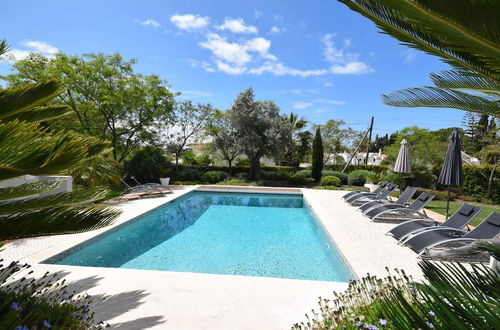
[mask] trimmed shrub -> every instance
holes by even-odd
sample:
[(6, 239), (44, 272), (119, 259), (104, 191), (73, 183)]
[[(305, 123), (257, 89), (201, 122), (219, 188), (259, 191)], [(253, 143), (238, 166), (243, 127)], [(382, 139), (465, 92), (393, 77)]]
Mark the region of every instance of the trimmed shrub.
[(211, 183), (217, 183), (224, 180), (230, 176), (225, 172), (221, 171), (207, 171), (209, 172), (205, 172), (201, 177), (201, 181)]
[[(434, 199), (432, 200), (439, 200), (446, 201), (448, 192), (439, 190), (421, 188), (417, 188), (417, 190), (414, 196), (415, 197), (419, 196), (422, 192), (424, 192), (435, 195)], [(450, 195), (450, 200), (453, 200), (457, 198), (457, 194), (451, 190)]]
[[(345, 172), (349, 173), (356, 170), (366, 170), (376, 172), (386, 172), (388, 169), (388, 165), (369, 165), (361, 164), (359, 165), (348, 165)], [(341, 171), (344, 169), (345, 165), (343, 164), (334, 164), (330, 165), (325, 165), (324, 168), (326, 170)]]
[(348, 183), (349, 185), (362, 186), (366, 183), (366, 177), (370, 172), (371, 171), (363, 170), (357, 170), (348, 174)]
[(289, 180), (290, 176), (290, 174), (284, 171), (277, 171), (273, 172), (265, 171), (261, 171), (261, 178), (265, 180), (277, 181), (286, 182)]
[(333, 186), (338, 187), (342, 185), (341, 181), (338, 177), (334, 176), (325, 176), (321, 178), (320, 185), (323, 186)]
[(190, 168), (186, 168), (181, 171), (178, 178), (179, 178), (180, 181), (196, 181), (200, 180), (201, 176), (202, 176), (202, 172), (196, 169)]
[(302, 176), (298, 175), (294, 174), (296, 175), (291, 176), (288, 182), (289, 182), (290, 185), (301, 186), (314, 182), (314, 179), (310, 178), (306, 178)]
[(312, 170), (308, 169), (306, 170), (300, 170), (295, 173), (294, 176), (296, 175), (299, 176), (306, 178), (311, 178), (312, 176)]
[(348, 175), (347, 173), (343, 173), (339, 171), (325, 170), (322, 171), (322, 176), (335, 176), (341, 180), (342, 184), (347, 185), (348, 181)]

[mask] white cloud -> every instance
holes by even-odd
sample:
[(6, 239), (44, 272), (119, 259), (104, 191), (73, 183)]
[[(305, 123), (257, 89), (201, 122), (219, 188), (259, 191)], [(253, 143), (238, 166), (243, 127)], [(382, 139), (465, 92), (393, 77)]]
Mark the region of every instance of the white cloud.
[(264, 15), (261, 11), (257, 10), (255, 10), (254, 13), (254, 18), (258, 19), (259, 18), (263, 16)]
[(409, 49), (404, 52), (403, 51), (404, 61), (405, 63), (409, 63), (413, 62), (416, 58), (417, 54), (413, 49)]
[(322, 85), (325, 87), (332, 87), (335, 85), (331, 82), (326, 82)]
[(199, 15), (188, 14), (184, 15), (174, 15), (170, 17), (170, 21), (179, 28), (183, 30), (193, 30), (205, 27), (209, 24), (209, 17), (203, 17)]
[(245, 25), (245, 21), (241, 18), (237, 18), (233, 19), (233, 18), (226, 17), (223, 24), (218, 27), (221, 30), (228, 30), (234, 33), (250, 33), (254, 34), (258, 33), (258, 29), (254, 26), (249, 25)]
[(147, 19), (143, 21), (141, 21), (135, 20), (135, 22), (143, 26), (149, 26), (156, 30), (157, 29), (160, 27), (161, 27), (161, 25), (158, 21), (151, 19)]
[(193, 59), (189, 59), (188, 61), (192, 67), (199, 67), (205, 69), (205, 71), (210, 72), (214, 72), (216, 71), (208, 62), (204, 61), (200, 61)]
[(313, 110), (313, 113), (314, 117), (318, 117), (323, 113), (329, 110), (328, 108), (323, 107), (321, 108), (320, 108)]
[(248, 69), (244, 66), (237, 66), (231, 65), (222, 61), (216, 60), (216, 65), (218, 70), (232, 75), (238, 75), (243, 73)]
[(330, 70), (331, 73), (338, 74), (361, 74), (373, 72), (374, 70), (367, 64), (358, 60), (359, 54), (346, 52), (346, 49), (350, 47), (352, 43), (350, 39), (345, 39), (343, 42), (343, 48), (338, 48), (333, 41), (335, 35), (331, 34), (325, 34), (321, 39), (325, 47), (323, 55), (326, 61), (332, 63)]
[(291, 89), (285, 92), (297, 95), (302, 95), (310, 93), (314, 94), (318, 94), (320, 92), (316, 89)]
[(321, 103), (325, 103), (337, 105), (342, 105), (347, 103), (343, 101), (341, 101), (333, 100), (329, 99), (315, 99), (314, 102)]
[(276, 26), (273, 26), (272, 28), (271, 26), (270, 33), (279, 33), (283, 31), (283, 29)]
[(47, 54), (52, 54), (50, 55), (56, 54), (59, 50), (55, 47), (43, 41), (36, 41), (29, 40), (22, 42), (21, 45), (30, 48), (35, 52), (37, 52)]
[(304, 109), (309, 107), (313, 105), (313, 103), (301, 101), (295, 101), (297, 102), (293, 102), (292, 107), (294, 109)]
[(243, 45), (236, 43), (230, 43), (226, 39), (215, 33), (210, 33), (207, 37), (207, 41), (200, 43), (201, 47), (211, 50), (215, 57), (225, 61), (231, 63), (235, 64), (239, 66), (243, 66), (252, 60), (252, 56), (248, 53), (248, 49)]
[(273, 18), (277, 21), (282, 22), (284, 21), (284, 17), (280, 14), (273, 14)]
[(371, 67), (366, 64), (362, 62), (356, 61), (352, 61), (354, 62), (349, 62), (343, 65), (333, 65), (330, 69), (332, 73), (337, 74), (360, 74), (369, 73), (374, 71)]
[(272, 62), (268, 61), (259, 67), (252, 69), (248, 71), (249, 73), (259, 75), (267, 72), (272, 73), (279, 76), (284, 75), (300, 76), (301, 77), (317, 76), (326, 74), (328, 71), (323, 69), (313, 70), (303, 70), (291, 68), (284, 65), (280, 62)]
[(22, 42), (21, 41), (21, 45), (29, 49), (22, 49), (14, 48), (10, 49), (7, 53), (2, 56), (1, 59), (9, 63), (13, 63), (17, 61), (25, 59), (29, 54), (33, 53), (37, 53), (43, 55), (48, 58), (53, 58), (56, 53), (59, 52), (59, 49), (43, 41), (30, 40), (26, 40)]

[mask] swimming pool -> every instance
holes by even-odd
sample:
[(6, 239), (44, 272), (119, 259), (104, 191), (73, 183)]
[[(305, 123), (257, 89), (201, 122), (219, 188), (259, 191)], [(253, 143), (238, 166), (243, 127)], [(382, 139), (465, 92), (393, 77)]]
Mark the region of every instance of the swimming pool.
[(198, 192), (194, 191), (49, 259), (44, 262), (68, 265), (124, 268), (255, 276), (346, 282), (353, 277), (348, 267), (323, 230), (300, 195), (254, 194)]

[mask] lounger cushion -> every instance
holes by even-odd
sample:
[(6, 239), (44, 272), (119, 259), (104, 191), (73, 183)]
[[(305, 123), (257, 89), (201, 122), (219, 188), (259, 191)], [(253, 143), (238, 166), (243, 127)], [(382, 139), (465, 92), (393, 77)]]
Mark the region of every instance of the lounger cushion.
[(498, 217), (495, 218), (487, 220), (488, 223), (495, 226), (500, 227), (500, 218)]
[(427, 195), (423, 195), (422, 197), (422, 195), (418, 197), (418, 199), (424, 202), (430, 197)]
[(460, 208), (459, 213), (460, 214), (467, 217), (471, 215), (474, 211), (475, 210), (473, 206), (469, 205), (465, 205)]

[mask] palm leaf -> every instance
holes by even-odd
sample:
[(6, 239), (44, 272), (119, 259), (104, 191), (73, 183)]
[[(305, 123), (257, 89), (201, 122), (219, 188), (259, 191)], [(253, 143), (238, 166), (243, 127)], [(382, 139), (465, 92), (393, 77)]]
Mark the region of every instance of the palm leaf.
[(56, 80), (50, 80), (45, 82), (0, 90), (0, 120), (4, 119), (45, 104), (53, 98), (63, 92), (60, 82)]
[(71, 206), (77, 204), (88, 204), (105, 197), (108, 192), (108, 190), (101, 187), (92, 187), (94, 188), (83, 190), (79, 190), (71, 192), (65, 192), (38, 198), (33, 198), (7, 203), (0, 205), (0, 215), (11, 215), (17, 213), (23, 213), (43, 210), (57, 208), (65, 206)]
[[(372, 20), (383, 32), (394, 37), (406, 45), (440, 57), (447, 63), (471, 71), (476, 72), (489, 79), (500, 82), (500, 70), (498, 59), (500, 39), (498, 25), (500, 21), (497, 1), (478, 0), (478, 1), (463, 0), (455, 1), (451, 7), (448, 0), (338, 0), (353, 10)], [(475, 29), (470, 30), (473, 24)], [(471, 17), (470, 21), (467, 16)]]
[(399, 107), (420, 107), (443, 108), (451, 108), (495, 116), (500, 116), (500, 102), (495, 100), (490, 100), (484, 97), (474, 95), (458, 91), (444, 89), (433, 87), (421, 87), (417, 88), (411, 88), (399, 90), (387, 95), (382, 95), (383, 104)]
[(71, 112), (71, 108), (65, 105), (49, 105), (51, 106), (37, 107), (32, 109), (24, 112), (18, 113), (10, 117), (3, 118), (2, 122), (8, 122), (18, 119), (16, 120), (27, 122), (37, 122), (46, 121), (62, 117), (67, 115)]
[(64, 182), (63, 180), (51, 180), (43, 182), (27, 183), (17, 186), (0, 187), (0, 202), (3, 202), (4, 200), (16, 198), (29, 196), (42, 193), (56, 189), (60, 188)]
[(0, 56), (4, 54), (10, 50), (9, 46), (7, 44), (6, 40), (4, 39), (0, 41)]
[(64, 206), (56, 208), (44, 209), (38, 212), (31, 212), (13, 215), (8, 217), (0, 218), (0, 240), (5, 240), (26, 237), (67, 234), (83, 232), (93, 230), (104, 227), (112, 223), (119, 212), (102, 205), (80, 206)]
[(430, 78), (437, 87), (456, 90), (466, 90), (490, 94), (495, 97), (500, 97), (500, 83), (486, 78), (472, 72), (460, 70), (449, 70), (436, 73), (431, 73)]

